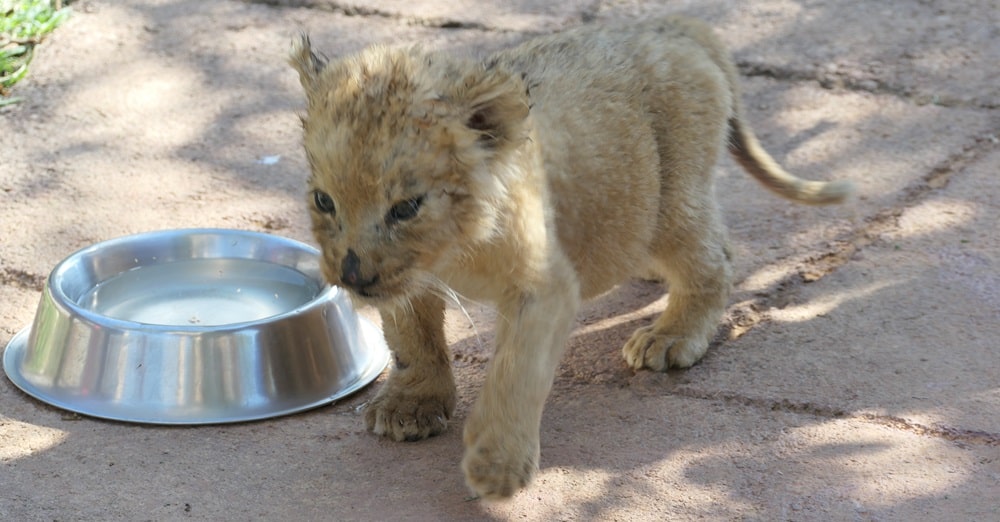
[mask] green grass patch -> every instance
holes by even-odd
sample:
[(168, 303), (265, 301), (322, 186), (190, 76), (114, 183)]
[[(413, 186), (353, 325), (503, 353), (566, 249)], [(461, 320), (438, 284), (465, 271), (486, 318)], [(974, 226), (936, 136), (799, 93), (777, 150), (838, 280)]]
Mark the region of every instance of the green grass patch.
[(34, 55), (34, 49), (43, 39), (70, 16), (70, 7), (64, 7), (62, 1), (42, 0), (0, 0), (0, 95), (5, 97), (0, 99), (0, 106), (16, 103), (19, 99), (9, 98), (10, 88), (27, 75), (29, 65)]

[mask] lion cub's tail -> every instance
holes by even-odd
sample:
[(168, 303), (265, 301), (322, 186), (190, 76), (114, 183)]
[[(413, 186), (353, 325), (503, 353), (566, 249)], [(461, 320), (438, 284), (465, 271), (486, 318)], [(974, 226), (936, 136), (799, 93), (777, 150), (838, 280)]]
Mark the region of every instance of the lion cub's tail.
[(854, 184), (845, 180), (826, 182), (804, 180), (784, 170), (770, 155), (757, 140), (751, 129), (741, 121), (742, 111), (737, 110), (736, 115), (729, 120), (729, 151), (744, 169), (769, 189), (783, 197), (801, 203), (816, 205), (824, 205), (841, 203), (854, 193)]
[(724, 73), (729, 83), (732, 97), (731, 115), (729, 122), (729, 150), (741, 166), (770, 190), (785, 198), (801, 203), (817, 205), (842, 203), (854, 193), (854, 184), (848, 181), (819, 182), (801, 179), (784, 170), (760, 144), (751, 129), (745, 122), (738, 72), (723, 44), (709, 27), (700, 21), (676, 16), (670, 18), (671, 22), (684, 34), (700, 44), (707, 52), (709, 56)]

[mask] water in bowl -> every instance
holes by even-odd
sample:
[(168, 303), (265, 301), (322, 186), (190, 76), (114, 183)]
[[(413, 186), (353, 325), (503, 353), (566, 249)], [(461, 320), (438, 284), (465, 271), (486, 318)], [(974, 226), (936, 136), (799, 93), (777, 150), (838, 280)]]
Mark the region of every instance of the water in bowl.
[(81, 297), (78, 305), (104, 316), (146, 324), (181, 326), (214, 326), (260, 320), (293, 310), (315, 298), (322, 289), (318, 281), (290, 267), (257, 260), (243, 259), (207, 258), (141, 266), (104, 281)]

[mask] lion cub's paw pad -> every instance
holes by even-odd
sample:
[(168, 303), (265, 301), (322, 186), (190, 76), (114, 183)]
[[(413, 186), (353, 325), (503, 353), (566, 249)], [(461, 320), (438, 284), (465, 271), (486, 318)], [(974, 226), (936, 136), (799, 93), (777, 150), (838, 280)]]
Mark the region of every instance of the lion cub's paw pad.
[(368, 430), (378, 435), (387, 437), (397, 441), (416, 441), (440, 434), (446, 429), (450, 411), (444, 399), (385, 396), (379, 395), (366, 407), (365, 416)]
[(623, 355), (627, 364), (635, 370), (647, 368), (657, 371), (664, 371), (670, 368), (685, 368), (691, 366), (701, 358), (707, 350), (708, 346), (707, 340), (688, 338), (656, 331), (652, 325), (637, 329), (623, 348)]
[(522, 451), (511, 451), (501, 448), (493, 448), (478, 444), (468, 447), (462, 462), (462, 468), (465, 474), (467, 485), (481, 498), (493, 500), (511, 497), (515, 493), (529, 484), (538, 468), (535, 452), (530, 450)]

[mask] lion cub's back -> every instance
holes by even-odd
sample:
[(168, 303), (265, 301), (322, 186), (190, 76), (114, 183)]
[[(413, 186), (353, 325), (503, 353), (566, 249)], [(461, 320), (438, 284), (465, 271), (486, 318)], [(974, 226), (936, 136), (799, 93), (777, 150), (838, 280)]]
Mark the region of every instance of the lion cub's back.
[[(648, 246), (656, 228), (661, 183), (660, 160), (652, 119), (657, 111), (649, 106), (649, 92), (658, 88), (671, 54), (685, 54), (698, 47), (694, 41), (669, 34), (684, 30), (670, 19), (632, 25), (586, 27), (526, 42), (519, 47), (499, 53), (495, 58), (514, 71), (523, 73), (530, 91), (531, 113), (543, 155), (561, 241), (580, 275), (582, 293), (588, 297), (607, 290), (626, 276), (645, 269)], [(650, 48), (656, 51), (655, 64), (651, 64)], [(650, 66), (662, 69), (651, 75)]]

